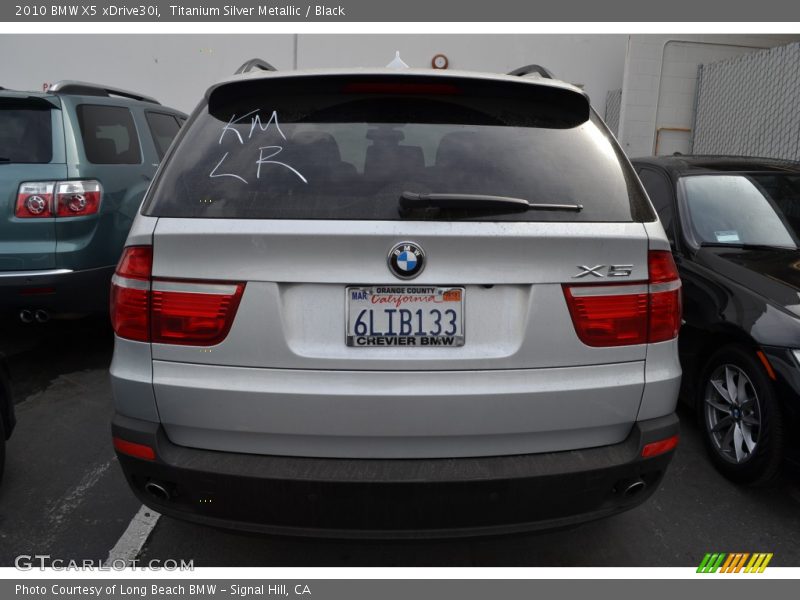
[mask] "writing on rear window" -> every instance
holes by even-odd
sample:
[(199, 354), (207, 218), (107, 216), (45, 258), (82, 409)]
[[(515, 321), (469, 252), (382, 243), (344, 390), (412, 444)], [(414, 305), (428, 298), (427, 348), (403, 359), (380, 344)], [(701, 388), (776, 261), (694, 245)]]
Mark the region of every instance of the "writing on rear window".
[[(222, 146), (224, 141), (233, 139), (233, 143), (246, 147), (248, 152), (253, 152), (254, 161), (250, 164), (245, 160), (238, 163), (241, 172), (236, 172), (236, 167), (223, 166), (231, 151), (224, 152), (209, 174), (209, 178), (229, 177), (248, 184), (250, 178), (261, 179), (263, 166), (265, 177), (269, 166), (283, 167), (293, 173), (304, 183), (308, 183), (307, 179), (297, 170), (285, 162), (274, 160), (284, 149), (283, 145), (270, 145), (260, 146), (258, 141), (266, 138), (271, 126), (284, 142), (287, 138), (280, 126), (277, 111), (272, 111), (266, 123), (263, 123), (260, 115), (261, 109), (255, 109), (239, 117), (234, 113), (223, 127), (217, 144)], [(244, 134), (237, 129), (236, 125), (246, 124), (249, 119), (249, 131)], [(256, 134), (255, 144), (252, 144), (254, 134)]]
[[(405, 94), (350, 86), (351, 78), (305, 77), (228, 84), (212, 91), (205, 107), (196, 113), (148, 194), (145, 215), (179, 217), (272, 219), (543, 221), (631, 221), (650, 209), (624, 156), (581, 95), (541, 86), (465, 80), (458, 83), (459, 94), (438, 94), (424, 88)], [(447, 209), (400, 211), (399, 201), (405, 193), (509, 196), (535, 203), (581, 204), (581, 211)]]

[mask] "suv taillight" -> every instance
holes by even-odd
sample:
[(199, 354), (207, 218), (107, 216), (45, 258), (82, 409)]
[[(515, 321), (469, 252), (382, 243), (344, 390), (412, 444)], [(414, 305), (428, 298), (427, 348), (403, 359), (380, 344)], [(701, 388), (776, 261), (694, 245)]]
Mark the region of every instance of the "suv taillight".
[(661, 342), (675, 338), (680, 328), (681, 312), (680, 280), (671, 253), (667, 251), (651, 250), (648, 255), (649, 281), (640, 283), (564, 285), (564, 293), (576, 332), (580, 340), (587, 345), (595, 347), (607, 347)]
[(15, 211), (15, 215), (20, 218), (65, 217), (96, 214), (100, 207), (102, 192), (100, 182), (93, 180), (76, 180), (78, 181), (46, 182), (24, 182), (19, 186)]
[(53, 193), (55, 182), (25, 182), (20, 184), (18, 191), (15, 212), (15, 216), (21, 218), (47, 218), (53, 216)]
[(56, 187), (56, 196), (55, 200), (57, 216), (69, 217), (95, 214), (99, 211), (101, 199), (101, 189), (99, 181), (87, 180), (69, 181), (59, 182)]
[(148, 246), (132, 246), (125, 249), (112, 279), (110, 310), (112, 323), (115, 333), (121, 337), (138, 341), (168, 344), (210, 346), (222, 342), (229, 332), (245, 287), (245, 283), (156, 279), (152, 278), (152, 248)]

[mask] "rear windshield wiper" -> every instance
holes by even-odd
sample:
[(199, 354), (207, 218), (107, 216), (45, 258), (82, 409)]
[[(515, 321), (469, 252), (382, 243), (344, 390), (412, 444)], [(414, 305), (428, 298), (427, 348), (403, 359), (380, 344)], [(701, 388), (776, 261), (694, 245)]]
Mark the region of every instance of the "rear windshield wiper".
[(797, 250), (797, 247), (793, 247), (762, 244), (752, 244), (733, 242), (700, 242), (700, 248), (731, 248), (742, 249), (765, 250)]
[(569, 204), (531, 203), (525, 199), (512, 197), (477, 194), (432, 193), (422, 194), (406, 191), (400, 196), (399, 207), (406, 210), (424, 208), (479, 209), (494, 209), (506, 211), (550, 210), (557, 211), (573, 211), (577, 212), (583, 210), (583, 204)]

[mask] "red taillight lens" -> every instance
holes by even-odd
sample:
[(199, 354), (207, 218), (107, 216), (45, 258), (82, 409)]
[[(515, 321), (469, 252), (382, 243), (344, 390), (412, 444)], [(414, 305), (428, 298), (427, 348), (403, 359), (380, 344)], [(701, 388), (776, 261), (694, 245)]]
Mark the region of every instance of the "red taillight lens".
[(218, 344), (225, 339), (230, 330), (245, 287), (245, 283), (230, 283), (152, 279), (152, 248), (148, 246), (135, 246), (126, 248), (120, 260), (112, 282), (111, 301), (111, 314), (112, 324), (117, 335), (131, 340), (168, 344), (207, 346)]
[(631, 284), (593, 284), (564, 286), (564, 293), (576, 332), (583, 343), (595, 347), (607, 347), (658, 342), (676, 338), (680, 325), (681, 312), (680, 283), (678, 273), (670, 253), (665, 251), (650, 251), (648, 259), (649, 281)]
[(53, 217), (53, 193), (55, 182), (26, 182), (19, 185), (15, 210), (15, 216), (21, 218), (48, 218)]
[(650, 291), (650, 301), (648, 343), (653, 343), (670, 340), (677, 336), (680, 328), (682, 311), (681, 294), (681, 286), (678, 271), (673, 259), (672, 254), (668, 251), (650, 251), (648, 260)]
[(152, 300), (152, 342), (157, 343), (192, 345), (216, 345), (228, 335), (244, 289), (244, 284), (222, 284), (157, 281), (153, 283)]
[(135, 246), (125, 248), (113, 277), (110, 298), (110, 312), (113, 329), (119, 337), (144, 342), (150, 341), (149, 317), (150, 305), (150, 281), (152, 266), (152, 248), (148, 246)]
[(586, 345), (600, 347), (641, 344), (647, 341), (647, 326), (648, 296), (645, 285), (641, 293), (623, 293), (632, 286), (604, 286), (602, 295), (593, 295), (600, 291), (598, 287), (586, 286), (565, 287), (565, 294), (577, 335)]
[(124, 440), (118, 437), (113, 437), (113, 444), (115, 449), (122, 454), (146, 460), (155, 460), (156, 456), (154, 449), (149, 446)]
[(59, 182), (56, 187), (56, 208), (57, 216), (62, 217), (83, 216), (95, 214), (99, 211), (101, 200), (101, 187), (99, 181), (71, 181)]
[(125, 249), (118, 263), (116, 274), (122, 277), (149, 281), (152, 270), (152, 248), (149, 246), (132, 246)]
[(643, 448), (641, 454), (642, 458), (648, 458), (660, 455), (670, 451), (676, 448), (679, 442), (679, 436), (677, 434), (666, 439), (651, 443), (646, 444)]

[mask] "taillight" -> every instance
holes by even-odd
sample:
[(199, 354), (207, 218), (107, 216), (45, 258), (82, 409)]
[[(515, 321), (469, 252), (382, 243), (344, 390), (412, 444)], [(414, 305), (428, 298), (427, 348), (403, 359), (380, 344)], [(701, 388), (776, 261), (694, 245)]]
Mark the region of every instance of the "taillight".
[(195, 345), (214, 345), (220, 343), (228, 334), (238, 307), (244, 288), (243, 283), (220, 284), (201, 282), (185, 282), (156, 280), (152, 285), (151, 316), (152, 343)]
[(245, 283), (156, 279), (152, 278), (152, 248), (148, 246), (133, 246), (125, 249), (112, 280), (111, 301), (111, 319), (116, 334), (121, 337), (138, 341), (168, 344), (209, 346), (217, 344), (224, 340), (230, 330), (245, 287)]
[(680, 280), (670, 252), (653, 250), (648, 253), (649, 281), (640, 283), (564, 285), (564, 293), (577, 335), (584, 344), (595, 347), (607, 347), (659, 342), (675, 338), (680, 327), (681, 313)]
[(84, 216), (98, 213), (100, 207), (102, 190), (99, 182), (94, 180), (77, 180), (79, 181), (45, 182), (25, 182), (20, 185), (18, 190), (15, 215), (21, 218), (38, 218)]
[(53, 193), (55, 182), (25, 182), (19, 185), (15, 211), (15, 215), (20, 218), (48, 218), (53, 216)]
[(99, 211), (101, 199), (101, 187), (99, 181), (87, 180), (80, 181), (69, 181), (59, 182), (56, 187), (56, 197), (55, 201), (57, 216), (67, 217), (76, 216), (83, 216), (95, 214)]
[(677, 337), (680, 328), (682, 310), (681, 287), (678, 271), (670, 251), (650, 251), (648, 261), (650, 289), (650, 305), (648, 342), (653, 343), (669, 340)]
[(118, 263), (112, 282), (110, 298), (110, 312), (113, 329), (118, 336), (137, 341), (150, 342), (149, 320), (150, 302), (150, 281), (152, 269), (152, 246), (132, 246), (125, 249)]

